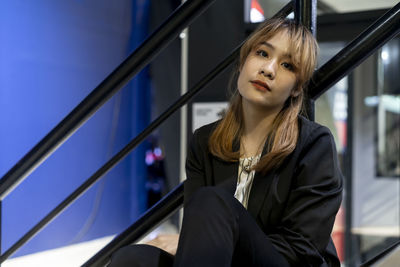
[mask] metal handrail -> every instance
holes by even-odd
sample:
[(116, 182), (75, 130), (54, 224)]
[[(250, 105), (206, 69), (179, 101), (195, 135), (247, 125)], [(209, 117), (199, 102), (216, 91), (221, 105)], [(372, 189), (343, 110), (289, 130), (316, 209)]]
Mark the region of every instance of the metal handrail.
[(333, 85), (349, 73), (363, 61), (388, 41), (400, 32), (400, 2), (379, 18), (350, 43), (315, 72), (308, 88), (308, 93), (311, 98), (315, 100)]
[[(317, 10), (317, 0), (305, 0), (301, 1), (295, 1), (294, 10), (294, 17), (297, 23), (304, 25), (312, 33), (315, 38), (316, 34), (316, 30)], [(309, 120), (314, 121), (315, 119), (315, 105), (313, 100), (307, 94), (303, 101), (305, 109), (305, 114)]]
[(181, 97), (156, 119), (114, 156), (91, 176), (86, 181), (67, 197), (55, 208), (22, 237), (0, 257), (0, 263), (10, 256), (20, 247), (28, 241), (44, 227), (49, 223), (75, 200), (85, 192), (97, 181), (107, 173), (135, 148), (163, 122), (177, 110), (184, 105), (195, 95), (228, 66), (232, 63), (237, 56), (234, 52), (208, 74), (189, 91)]
[(132, 243), (132, 240), (139, 240), (169, 217), (174, 212), (181, 207), (183, 200), (184, 182), (182, 182), (167, 195), (152, 207), (133, 224), (123, 232), (116, 237), (108, 244), (85, 263), (81, 266), (84, 267), (105, 266), (109, 261), (110, 255), (120, 248), (128, 245)]
[(398, 247), (400, 247), (400, 240), (398, 240), (398, 241), (388, 247), (375, 256), (369, 260), (361, 264), (359, 267), (368, 267), (373, 265), (374, 264), (375, 264), (393, 251)]
[[(52, 153), (87, 120), (114, 94), (133, 77), (145, 66), (163, 49), (186, 27), (198, 17), (214, 0), (189, 0), (177, 8), (155, 32), (148, 38), (122, 63), (51, 131), (30, 151), (13, 167), (0, 179), (0, 200), (7, 196), (25, 177), (37, 167)], [(87, 190), (91, 185), (105, 174), (113, 167), (128, 153), (144, 139), (143, 131), (139, 136), (97, 171), (76, 190), (47, 215), (4, 253), (0, 257), (0, 263), (3, 262), (51, 221), (62, 211), (66, 208), (77, 198)]]
[(4, 175), (0, 180), (0, 200), (2, 200), (37, 167), (77, 130), (81, 126), (110, 98), (143, 68), (185, 28), (206, 9), (214, 0), (188, 0), (174, 11), (160, 27), (156, 30), (122, 63), (107, 77), (77, 106), (55, 127), (37, 144)]

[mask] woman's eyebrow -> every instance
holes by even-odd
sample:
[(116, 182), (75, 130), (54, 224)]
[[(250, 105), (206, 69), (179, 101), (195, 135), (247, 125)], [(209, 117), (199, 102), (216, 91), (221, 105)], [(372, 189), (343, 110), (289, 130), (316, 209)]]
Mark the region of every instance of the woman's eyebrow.
[(260, 44), (263, 45), (264, 45), (268, 47), (273, 50), (275, 50), (275, 47), (271, 44), (265, 41), (264, 41)]
[[(274, 46), (266, 41), (264, 41), (259, 45), (263, 45), (266, 46), (272, 50), (276, 51), (274, 50), (276, 50), (275, 46)], [(293, 56), (289, 53), (284, 53), (283, 56), (291, 59), (292, 57)]]

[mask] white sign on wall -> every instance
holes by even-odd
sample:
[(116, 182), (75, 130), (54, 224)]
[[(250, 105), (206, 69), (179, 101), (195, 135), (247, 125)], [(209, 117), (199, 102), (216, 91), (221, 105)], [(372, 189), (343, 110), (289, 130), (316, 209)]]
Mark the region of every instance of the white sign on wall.
[(228, 106), (228, 102), (203, 102), (201, 103), (194, 103), (192, 106), (192, 131), (193, 131), (202, 126), (208, 124), (217, 120), (221, 119), (224, 112), (227, 108)]

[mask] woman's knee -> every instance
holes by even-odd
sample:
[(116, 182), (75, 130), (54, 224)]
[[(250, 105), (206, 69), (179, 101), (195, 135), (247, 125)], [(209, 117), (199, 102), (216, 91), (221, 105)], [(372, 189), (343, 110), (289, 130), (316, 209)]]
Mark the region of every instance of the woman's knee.
[(184, 209), (186, 214), (195, 215), (199, 215), (209, 217), (215, 216), (215, 214), (225, 213), (227, 212), (232, 215), (236, 214), (235, 201), (234, 196), (222, 189), (217, 187), (202, 187), (197, 190), (192, 196), (186, 204)]
[(221, 189), (214, 187), (201, 187), (195, 192), (194, 192), (192, 196), (187, 203), (187, 205), (199, 207), (199, 206), (210, 207), (221, 204), (221, 202), (225, 202), (226, 197), (224, 193)]

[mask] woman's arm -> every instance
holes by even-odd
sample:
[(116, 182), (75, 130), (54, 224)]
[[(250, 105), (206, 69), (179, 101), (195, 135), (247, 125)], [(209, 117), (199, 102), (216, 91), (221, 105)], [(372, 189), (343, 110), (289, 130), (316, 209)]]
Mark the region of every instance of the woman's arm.
[(194, 192), (201, 187), (206, 185), (205, 179), (204, 162), (204, 154), (208, 149), (207, 145), (207, 141), (204, 137), (200, 132), (203, 129), (201, 128), (195, 131), (189, 146), (186, 162), (186, 172), (187, 178), (184, 185), (184, 203), (188, 202), (187, 201)]
[[(185, 181), (184, 190), (184, 197), (185, 203), (189, 196), (200, 187), (205, 185), (204, 171), (203, 166), (203, 159), (202, 155), (204, 147), (202, 147), (199, 132), (195, 131), (192, 138), (189, 148), (186, 163), (187, 180)], [(146, 244), (154, 246), (164, 250), (173, 255), (177, 254), (176, 253), (179, 238), (179, 234), (162, 234), (147, 242)]]
[(328, 129), (321, 126), (313, 131), (308, 137), (303, 150), (300, 155), (297, 167), (294, 173), (293, 182), (286, 208), (283, 214), (281, 225), (274, 233), (269, 235), (269, 237), (279, 251), (294, 262), (307, 262), (313, 266), (319, 266), (322, 262), (321, 260), (328, 244), (336, 214), (340, 206), (342, 195), (342, 176), (337, 161), (337, 154), (333, 138)]

